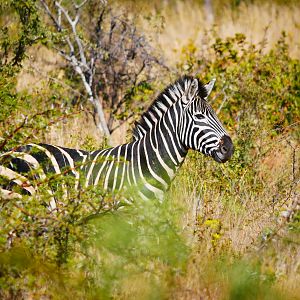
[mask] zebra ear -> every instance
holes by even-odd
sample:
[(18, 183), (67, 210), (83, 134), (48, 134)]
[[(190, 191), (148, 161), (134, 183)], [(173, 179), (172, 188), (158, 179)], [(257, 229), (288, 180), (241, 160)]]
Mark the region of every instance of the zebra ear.
[(187, 91), (189, 101), (193, 100), (196, 94), (198, 93), (199, 85), (198, 79), (194, 79), (191, 83), (188, 89), (188, 93)]
[(207, 97), (206, 98), (209, 96), (214, 86), (216, 79), (214, 78), (206, 84), (205, 83), (204, 87), (207, 93)]

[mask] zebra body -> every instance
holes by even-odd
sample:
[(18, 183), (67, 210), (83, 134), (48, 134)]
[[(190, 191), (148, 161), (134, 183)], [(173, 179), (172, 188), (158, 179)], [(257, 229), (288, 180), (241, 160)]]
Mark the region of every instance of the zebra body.
[[(23, 188), (26, 193), (33, 194), (35, 190), (33, 186), (26, 178), (26, 173), (33, 169), (39, 170), (39, 179), (44, 179), (47, 173), (61, 174), (68, 173), (75, 177), (75, 188), (80, 188), (92, 185), (101, 186), (106, 190), (117, 191), (126, 187), (134, 186), (141, 197), (146, 199), (155, 198), (162, 199), (165, 191), (169, 188), (177, 170), (183, 162), (189, 149), (194, 149), (214, 158), (218, 162), (225, 162), (230, 158), (233, 152), (233, 143), (210, 106), (207, 102), (207, 98), (214, 84), (214, 80), (204, 86), (197, 78), (183, 77), (168, 87), (157, 98), (142, 116), (140, 121), (136, 123), (133, 133), (133, 141), (116, 147), (90, 152), (81, 150), (71, 149), (45, 144), (30, 144), (1, 155), (1, 160), (9, 159), (10, 163), (0, 167), (0, 176), (7, 178)], [(1, 188), (2, 196), (16, 196), (14, 192)]]

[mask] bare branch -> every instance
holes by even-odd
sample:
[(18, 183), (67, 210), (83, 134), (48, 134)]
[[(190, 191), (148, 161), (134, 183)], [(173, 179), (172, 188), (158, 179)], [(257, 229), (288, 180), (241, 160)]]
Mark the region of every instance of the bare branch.
[(75, 9), (78, 10), (87, 3), (88, 0), (84, 0), (83, 2), (77, 5), (75, 4), (77, 3), (74, 3)]
[(44, 8), (46, 12), (49, 16), (55, 25), (57, 29), (59, 32), (62, 31), (60, 16), (60, 14), (57, 20), (51, 12), (49, 8), (49, 7), (44, 0), (40, 0), (40, 1)]
[[(58, 19), (58, 23), (61, 27), (61, 9), (57, 8), (57, 12), (58, 16), (57, 21)], [(61, 2), (62, 1), (58, 2), (61, 3)]]
[[(56, 1), (55, 4), (63, 13), (71, 27), (72, 31), (74, 35), (75, 40), (78, 47), (81, 61), (81, 63), (87, 67), (87, 61), (84, 52), (84, 47), (83, 47), (81, 39), (78, 36), (76, 28), (77, 25), (80, 17), (79, 10), (79, 8), (73, 21), (68, 12), (60, 3)], [(82, 6), (83, 5), (79, 6), (82, 7)]]
[(225, 103), (228, 99), (227, 95), (224, 93), (224, 97), (222, 102), (216, 112), (216, 115), (218, 115), (222, 109)]
[(67, 20), (70, 25), (74, 24), (73, 23), (73, 22), (70, 16), (69, 15), (68, 11), (62, 6), (61, 6), (60, 2), (56, 1), (55, 0), (55, 5), (62, 13), (63, 11), (63, 13)]

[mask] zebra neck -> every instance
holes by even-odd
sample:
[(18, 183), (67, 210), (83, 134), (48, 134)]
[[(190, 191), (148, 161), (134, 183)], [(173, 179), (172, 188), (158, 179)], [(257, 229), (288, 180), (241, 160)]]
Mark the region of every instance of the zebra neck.
[(183, 162), (187, 154), (187, 149), (183, 147), (176, 129), (178, 128), (172, 123), (172, 114), (170, 114), (169, 117), (166, 115), (157, 122), (150, 131), (150, 132), (145, 135), (145, 140), (146, 144), (147, 152), (152, 163), (155, 167), (159, 173), (163, 174), (163, 178), (170, 184), (174, 177), (177, 170)]

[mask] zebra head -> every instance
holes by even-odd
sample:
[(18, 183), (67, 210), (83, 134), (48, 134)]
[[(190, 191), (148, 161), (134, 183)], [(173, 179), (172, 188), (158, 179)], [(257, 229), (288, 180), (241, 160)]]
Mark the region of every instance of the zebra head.
[(231, 157), (234, 151), (234, 147), (232, 141), (211, 106), (208, 102), (207, 99), (213, 88), (215, 82), (215, 78), (206, 84), (201, 83), (197, 78), (186, 77), (184, 80), (184, 87), (181, 85), (184, 91), (180, 90), (182, 95), (180, 103), (182, 111), (181, 118), (179, 124), (179, 133), (182, 144), (188, 149), (192, 149), (201, 152), (206, 155), (213, 157), (215, 161), (224, 163)]

